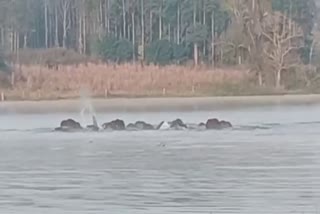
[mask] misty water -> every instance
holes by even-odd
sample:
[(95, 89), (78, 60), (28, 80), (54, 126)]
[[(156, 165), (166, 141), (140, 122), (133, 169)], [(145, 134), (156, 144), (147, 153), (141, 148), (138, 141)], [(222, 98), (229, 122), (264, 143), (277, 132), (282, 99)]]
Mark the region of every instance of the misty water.
[(214, 131), (130, 131), (90, 133), (58, 133), (50, 131), (63, 120), (70, 117), (82, 121), (80, 113), (68, 114), (0, 114), (0, 213), (27, 214), (53, 214), (66, 213), (70, 214), (141, 213), (297, 213), (320, 213), (320, 106), (276, 106), (272, 107), (199, 112), (117, 113), (96, 113), (100, 124), (117, 118), (124, 119), (127, 123), (139, 120), (144, 120), (155, 124), (163, 120), (182, 119), (186, 122), (196, 123), (204, 121), (211, 116), (231, 121), (235, 125), (234, 130)]

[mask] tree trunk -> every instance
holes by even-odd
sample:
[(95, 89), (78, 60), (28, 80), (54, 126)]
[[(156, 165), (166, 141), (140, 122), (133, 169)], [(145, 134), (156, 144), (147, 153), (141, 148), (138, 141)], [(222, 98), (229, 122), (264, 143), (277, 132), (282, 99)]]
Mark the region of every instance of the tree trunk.
[(68, 10), (66, 5), (64, 5), (63, 14), (63, 48), (66, 48), (67, 46), (67, 20)]
[(14, 37), (14, 33), (12, 30), (10, 33), (10, 46), (11, 52), (15, 52), (14, 43), (15, 43), (14, 40), (15, 42)]
[(180, 42), (180, 3), (178, 0), (177, 11), (177, 43), (179, 46)]
[(135, 61), (135, 13), (133, 10), (132, 14), (132, 18), (131, 16), (132, 22), (132, 39), (133, 55), (133, 61)]
[(144, 21), (144, 0), (141, 0), (141, 28), (142, 32), (141, 35), (142, 51), (142, 60), (144, 60), (144, 56), (145, 42), (145, 36)]
[(161, 4), (159, 14), (159, 40), (163, 39), (162, 38), (162, 0), (161, 0)]
[(276, 73), (276, 88), (279, 89), (281, 88), (281, 77), (282, 69), (278, 69)]
[(104, 9), (103, 7), (104, 13), (104, 29), (106, 30), (108, 27), (108, 14), (107, 16), (108, 12), (108, 5), (107, 1), (109, 0), (104, 0)]
[(258, 83), (260, 87), (263, 85), (263, 81), (262, 72), (260, 71), (258, 71)]
[(78, 49), (80, 54), (83, 54), (83, 16), (81, 12), (78, 13), (80, 13), (79, 16), (79, 35), (78, 39), (79, 37), (78, 46), (79, 44)]
[[(194, 42), (194, 63), (196, 67), (198, 64), (198, 46), (197, 42)], [(193, 13), (193, 26), (195, 29), (196, 23), (196, 1), (193, 1), (194, 6)]]
[(84, 9), (83, 22), (83, 53), (86, 54), (87, 52), (87, 26), (86, 21), (87, 23), (87, 18), (85, 10)]
[(53, 40), (54, 42), (53, 38), (53, 34), (54, 30), (53, 32), (52, 14), (51, 16), (49, 12), (48, 17), (48, 35), (49, 33), (48, 38), (48, 46), (51, 47), (53, 46)]
[(118, 25), (115, 25), (115, 31), (114, 35), (115, 33), (115, 38), (119, 38), (118, 33), (119, 35), (118, 30)]
[[(289, 23), (289, 35), (292, 35), (293, 31), (292, 33), (292, 20), (291, 22), (292, 18), (292, 8), (293, 4), (292, 6), (292, 0), (290, 0), (289, 7), (289, 17), (288, 15), (289, 19), (288, 21)], [(289, 40), (289, 47), (291, 44), (291, 40)]]
[(150, 35), (150, 42), (149, 40), (150, 44), (153, 40), (153, 26), (152, 28), (153, 24), (153, 13), (154, 12), (150, 11), (150, 27), (149, 25), (150, 29), (149, 27)]
[(103, 19), (104, 21), (103, 10), (103, 5), (102, 0), (99, 0), (99, 35), (98, 33), (99, 39), (102, 39), (103, 34), (104, 24)]
[(55, 5), (55, 47), (59, 47), (59, 28), (58, 15), (58, 11), (57, 7), (59, 6)]
[(13, 70), (11, 73), (11, 86), (14, 87), (15, 85), (15, 73)]
[(48, 0), (45, 0), (44, 4), (45, 22), (45, 47), (48, 48), (49, 46), (49, 41), (48, 34), (49, 36), (48, 29)]
[(169, 36), (168, 37), (169, 41), (171, 41), (171, 24), (169, 22), (168, 27), (168, 32)]
[(123, 17), (123, 38), (126, 38), (126, 10), (125, 6), (126, 8), (125, 1), (126, 0), (122, 0), (122, 8), (123, 10), (122, 11), (123, 15), (122, 13)]
[(127, 33), (127, 40), (132, 41), (132, 34), (130, 34), (132, 31), (132, 25), (128, 24), (127, 25), (127, 31), (126, 29)]
[(106, 6), (107, 8), (106, 12), (107, 16), (106, 18), (107, 20), (107, 32), (109, 36), (110, 32), (110, 19), (109, 15), (110, 11), (110, 0), (106, 0), (107, 2)]
[(1, 34), (0, 32), (1, 41), (0, 42), (1, 46), (4, 46), (4, 31), (2, 26), (0, 29)]
[[(205, 4), (204, 0), (202, 1), (203, 5), (203, 25), (206, 26), (206, 11)], [(206, 54), (206, 40), (204, 40), (203, 43), (203, 55), (205, 58)]]
[(16, 34), (16, 49), (17, 59), (17, 63), (19, 71), (20, 71), (21, 67), (20, 58), (20, 52), (19, 54), (20, 50), (20, 33), (18, 32), (14, 33)]
[(314, 40), (312, 42), (309, 53), (309, 62), (308, 62), (309, 64), (310, 66), (312, 61), (314, 48), (316, 42), (314, 38)]
[(193, 25), (195, 28), (197, 15), (196, 4), (197, 4), (196, 1), (193, 1), (193, 7), (194, 5), (193, 12)]
[(211, 41), (212, 39), (211, 44), (211, 54), (212, 66), (215, 67), (215, 43), (214, 45), (215, 41), (215, 25), (214, 12), (213, 10), (211, 17), (211, 38), (212, 36)]
[(198, 51), (198, 45), (195, 41), (194, 46), (194, 63), (196, 67), (198, 64), (198, 54), (199, 56)]
[(28, 47), (27, 40), (28, 40), (27, 37), (27, 33), (25, 33), (24, 36), (23, 48), (26, 49)]
[(14, 34), (14, 44), (15, 42), (14, 49), (15, 47), (15, 52), (17, 52), (19, 48), (19, 35), (17, 31), (15, 31)]

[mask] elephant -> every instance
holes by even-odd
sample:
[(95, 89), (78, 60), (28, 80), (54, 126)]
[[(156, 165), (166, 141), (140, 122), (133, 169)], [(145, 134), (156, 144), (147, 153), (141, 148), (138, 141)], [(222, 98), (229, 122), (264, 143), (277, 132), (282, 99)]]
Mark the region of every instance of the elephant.
[(173, 129), (177, 130), (186, 129), (189, 127), (180, 119), (176, 119), (176, 120), (168, 122), (164, 121), (163, 121), (158, 125), (156, 129), (159, 130)]
[(132, 130), (155, 130), (155, 127), (154, 126), (143, 121), (136, 121), (138, 122), (128, 124), (127, 129)]
[(83, 130), (83, 128), (80, 124), (80, 123), (72, 119), (66, 119), (68, 120), (64, 120), (60, 123), (60, 127), (58, 127), (54, 130), (59, 131), (72, 131)]
[(219, 119), (213, 118), (212, 119), (208, 119), (205, 125), (206, 127), (206, 129), (213, 130), (215, 129), (218, 130), (229, 128), (232, 128), (232, 124), (230, 122), (222, 120), (222, 121), (217, 120)]
[(125, 130), (126, 128), (124, 121), (119, 119), (115, 119), (117, 120), (114, 120), (110, 122), (104, 123), (102, 126), (103, 129), (108, 130)]

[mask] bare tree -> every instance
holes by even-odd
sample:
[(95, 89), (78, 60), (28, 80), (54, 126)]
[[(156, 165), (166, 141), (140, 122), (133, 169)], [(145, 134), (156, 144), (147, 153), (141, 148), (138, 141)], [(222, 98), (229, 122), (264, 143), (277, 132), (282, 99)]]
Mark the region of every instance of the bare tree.
[(48, 18), (48, 0), (44, 0), (44, 6), (45, 22), (45, 45), (47, 49), (49, 46), (49, 33)]
[(235, 19), (239, 20), (244, 27), (244, 34), (248, 37), (250, 41), (248, 46), (249, 62), (253, 71), (257, 73), (258, 78), (258, 82), (260, 86), (263, 84), (264, 61), (264, 57), (262, 51), (263, 38), (262, 38), (264, 22), (266, 17), (271, 11), (271, 7), (272, 3), (271, 0), (227, 0), (227, 3), (233, 13)]
[(61, 5), (62, 18), (63, 26), (63, 33), (62, 44), (63, 48), (66, 48), (67, 46), (67, 40), (68, 32), (70, 28), (70, 23), (71, 25), (69, 18), (70, 9), (72, 0), (62, 0)]
[[(298, 51), (302, 48), (304, 43), (303, 38), (303, 33), (302, 29), (297, 26), (297, 24), (292, 21), (287, 17), (280, 13), (276, 13), (271, 17), (270, 17), (263, 34), (266, 41), (263, 49), (264, 53), (268, 58), (271, 67), (274, 72), (275, 85), (277, 89), (281, 87), (282, 72), (296, 66), (299, 62), (300, 57)], [(296, 29), (293, 31), (290, 29)]]

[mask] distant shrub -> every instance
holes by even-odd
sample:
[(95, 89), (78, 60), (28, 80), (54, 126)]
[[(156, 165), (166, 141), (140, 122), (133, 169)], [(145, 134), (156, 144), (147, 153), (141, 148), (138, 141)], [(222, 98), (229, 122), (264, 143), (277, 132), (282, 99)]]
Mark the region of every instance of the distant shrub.
[(146, 49), (146, 60), (150, 63), (161, 65), (173, 64), (174, 63), (178, 64), (188, 59), (188, 55), (189, 51), (188, 47), (171, 42), (169, 40), (165, 39), (163, 40), (158, 40), (151, 43)]
[(121, 63), (130, 61), (133, 58), (134, 48), (132, 44), (129, 40), (125, 39), (120, 39), (120, 40), (110, 37), (106, 37), (101, 40), (97, 41), (95, 50), (97, 51), (99, 56), (103, 58), (104, 61), (108, 62), (112, 62)]
[[(65, 65), (71, 65), (84, 63), (90, 61), (89, 57), (88, 57), (70, 49), (58, 48), (52, 48), (48, 49), (23, 49), (19, 50), (19, 61), (21, 64), (28, 65), (35, 65), (39, 64), (46, 65), (54, 64)], [(9, 53), (5, 55), (6, 60), (10, 62), (17, 62), (17, 53)]]

